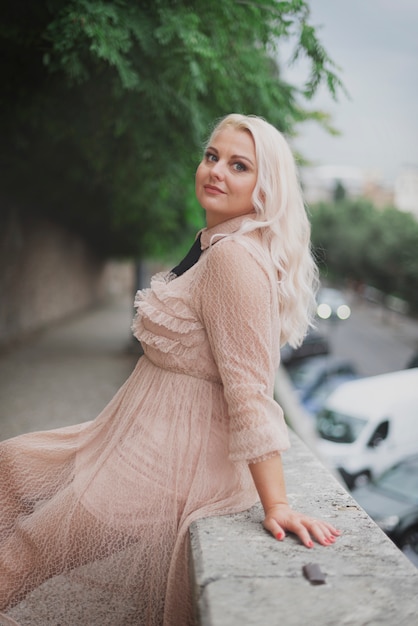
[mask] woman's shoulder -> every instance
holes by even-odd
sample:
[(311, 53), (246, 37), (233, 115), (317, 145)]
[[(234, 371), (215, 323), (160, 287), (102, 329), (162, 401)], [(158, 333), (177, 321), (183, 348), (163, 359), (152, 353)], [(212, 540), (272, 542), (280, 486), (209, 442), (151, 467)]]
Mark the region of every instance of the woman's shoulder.
[(210, 265), (225, 265), (229, 267), (235, 267), (239, 270), (246, 268), (253, 267), (255, 271), (262, 271), (266, 272), (272, 265), (272, 261), (268, 249), (264, 246), (261, 237), (252, 231), (251, 233), (229, 235), (220, 239), (211, 245), (208, 250), (207, 260)]

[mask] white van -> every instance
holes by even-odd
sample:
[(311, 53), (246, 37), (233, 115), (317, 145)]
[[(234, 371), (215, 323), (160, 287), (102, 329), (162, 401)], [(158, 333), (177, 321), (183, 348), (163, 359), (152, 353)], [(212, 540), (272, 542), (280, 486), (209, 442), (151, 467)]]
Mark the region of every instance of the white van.
[(418, 452), (418, 368), (414, 368), (360, 379), (341, 384), (327, 399), (324, 408), (317, 417), (317, 446), (319, 454), (327, 464), (338, 470), (349, 488), (360, 485), (377, 476), (407, 455)]

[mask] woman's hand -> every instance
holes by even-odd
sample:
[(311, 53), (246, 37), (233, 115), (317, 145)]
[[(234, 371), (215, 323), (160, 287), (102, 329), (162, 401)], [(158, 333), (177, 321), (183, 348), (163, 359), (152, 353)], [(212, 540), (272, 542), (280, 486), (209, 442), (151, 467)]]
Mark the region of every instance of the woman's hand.
[(326, 546), (332, 545), (340, 534), (340, 531), (328, 523), (302, 514), (293, 510), (287, 503), (280, 503), (272, 506), (265, 511), (265, 518), (263, 524), (264, 528), (270, 532), (277, 540), (283, 540), (286, 535), (286, 531), (290, 532), (296, 535), (306, 547), (311, 548), (315, 545), (312, 540), (313, 537), (320, 544)]
[(323, 546), (332, 545), (341, 533), (329, 523), (309, 517), (293, 510), (287, 502), (283, 471), (280, 454), (266, 460), (255, 463), (249, 465), (250, 470), (264, 509), (265, 517), (263, 524), (266, 530), (272, 533), (277, 540), (283, 540), (287, 531), (297, 535), (306, 547), (313, 548), (313, 539)]

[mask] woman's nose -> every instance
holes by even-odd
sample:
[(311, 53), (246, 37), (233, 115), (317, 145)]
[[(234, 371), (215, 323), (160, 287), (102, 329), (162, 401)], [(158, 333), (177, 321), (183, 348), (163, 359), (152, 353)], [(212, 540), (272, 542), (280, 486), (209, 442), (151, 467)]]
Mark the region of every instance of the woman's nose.
[(224, 164), (220, 161), (216, 161), (213, 165), (211, 169), (211, 174), (215, 177), (219, 179), (223, 179), (224, 177), (224, 168), (225, 170)]

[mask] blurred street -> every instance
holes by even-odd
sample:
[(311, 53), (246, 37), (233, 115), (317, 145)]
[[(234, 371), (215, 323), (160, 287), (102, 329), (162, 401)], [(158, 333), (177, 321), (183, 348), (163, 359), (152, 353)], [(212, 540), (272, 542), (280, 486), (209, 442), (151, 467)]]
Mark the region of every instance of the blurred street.
[(24, 344), (15, 346), (0, 354), (0, 440), (30, 431), (48, 429), (94, 419), (130, 374), (138, 358), (130, 329), (133, 316), (133, 298), (124, 295), (95, 310), (91, 310), (69, 320), (63, 321), (32, 337)]
[(335, 322), (329, 321), (320, 321), (317, 328), (328, 337), (333, 355), (349, 360), (354, 363), (361, 375), (370, 376), (403, 369), (414, 353), (418, 352), (418, 321), (384, 309), (377, 305), (351, 295), (348, 300), (352, 313), (349, 319)]

